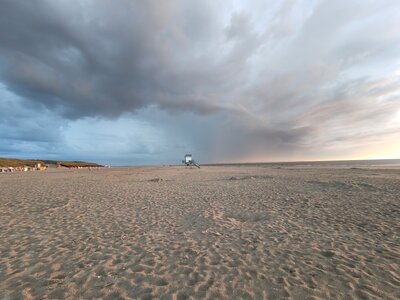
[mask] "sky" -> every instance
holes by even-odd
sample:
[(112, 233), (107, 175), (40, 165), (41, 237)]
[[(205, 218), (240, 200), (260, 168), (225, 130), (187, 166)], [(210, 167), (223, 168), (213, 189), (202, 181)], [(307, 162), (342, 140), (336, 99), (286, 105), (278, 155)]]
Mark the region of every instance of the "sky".
[(400, 158), (400, 2), (396, 0), (260, 0), (248, 1), (188, 0), (150, 1), (132, 0), (0, 0), (0, 157), (34, 158), (62, 160), (85, 160), (114, 165), (178, 164), (186, 153), (191, 153), (198, 162), (257, 162), (354, 159)]

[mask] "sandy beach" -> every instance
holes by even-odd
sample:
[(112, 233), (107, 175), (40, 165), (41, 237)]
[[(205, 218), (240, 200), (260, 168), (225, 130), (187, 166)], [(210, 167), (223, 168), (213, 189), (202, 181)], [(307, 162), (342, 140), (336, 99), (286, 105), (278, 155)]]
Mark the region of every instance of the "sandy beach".
[(174, 166), (154, 167), (115, 168), (96, 170), (70, 170), (56, 169), (39, 172), (0, 174), (0, 299), (260, 299), (400, 299), (400, 168), (354, 168), (347, 166), (333, 167), (243, 165), (239, 166), (208, 166), (192, 169)]

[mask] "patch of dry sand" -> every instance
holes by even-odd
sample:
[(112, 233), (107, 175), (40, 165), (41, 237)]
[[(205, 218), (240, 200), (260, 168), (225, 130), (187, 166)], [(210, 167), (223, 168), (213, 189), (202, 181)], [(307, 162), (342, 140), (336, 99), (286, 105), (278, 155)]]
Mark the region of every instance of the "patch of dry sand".
[(252, 166), (226, 166), (189, 169), (177, 167), (109, 169), (91, 171), (87, 170), (0, 174), (0, 299), (62, 299), (93, 298), (116, 299), (128, 298), (141, 299), (186, 299), (190, 298), (263, 299), (400, 299), (400, 171), (396, 169), (386, 170), (309, 168), (305, 169), (271, 168)]

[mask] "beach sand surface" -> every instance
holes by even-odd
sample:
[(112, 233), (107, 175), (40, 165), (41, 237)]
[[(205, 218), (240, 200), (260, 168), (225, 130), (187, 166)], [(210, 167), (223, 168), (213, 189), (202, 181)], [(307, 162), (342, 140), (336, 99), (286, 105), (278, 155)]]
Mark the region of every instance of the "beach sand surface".
[(58, 169), (39, 172), (0, 174), (0, 299), (244, 299), (400, 299), (400, 168), (313, 167), (299, 166), (232, 165), (228, 166), (206, 166), (199, 169), (174, 166), (118, 168), (95, 170), (68, 170)]

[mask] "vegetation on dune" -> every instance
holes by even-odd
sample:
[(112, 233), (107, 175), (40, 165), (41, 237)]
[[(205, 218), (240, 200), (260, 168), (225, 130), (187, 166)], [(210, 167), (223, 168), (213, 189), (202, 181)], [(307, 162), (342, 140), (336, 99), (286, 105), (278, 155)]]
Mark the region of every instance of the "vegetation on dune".
[(94, 163), (78, 161), (64, 161), (42, 160), (28, 160), (9, 158), (0, 158), (0, 166), (3, 167), (18, 167), (29, 166), (33, 167), (35, 165), (39, 163), (43, 165), (54, 164), (59, 165), (63, 167), (101, 167), (103, 166), (95, 163)]
[(61, 161), (57, 163), (63, 167), (102, 167), (104, 166), (94, 163), (78, 161)]
[(0, 158), (0, 166), (3, 167), (18, 167), (29, 166), (33, 167), (36, 164), (40, 163), (44, 165), (45, 164), (43, 161), (37, 160), (27, 160), (8, 158)]

